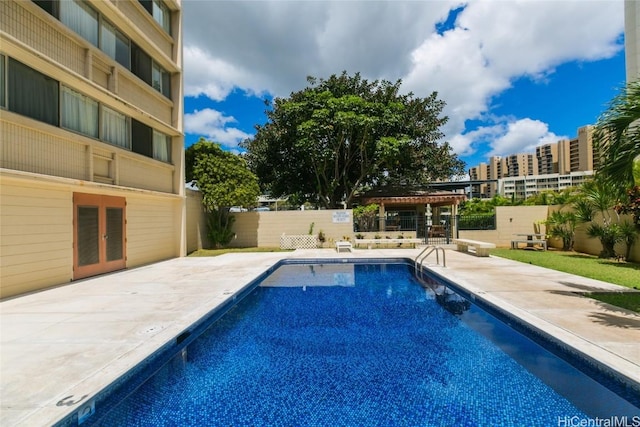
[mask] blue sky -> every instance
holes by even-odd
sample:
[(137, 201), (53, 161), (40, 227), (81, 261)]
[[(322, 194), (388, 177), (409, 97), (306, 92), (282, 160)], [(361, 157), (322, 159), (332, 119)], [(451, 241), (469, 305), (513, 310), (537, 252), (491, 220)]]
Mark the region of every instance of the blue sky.
[(306, 76), (327, 77), (345, 70), (351, 74), (359, 72), (367, 79), (403, 80), (402, 88), (423, 97), (435, 90), (447, 104), (445, 113), (450, 119), (443, 131), (456, 152), (469, 168), (487, 160), (487, 156), (531, 152), (536, 145), (576, 136), (578, 127), (594, 123), (625, 81), (623, 1), (533, 1), (376, 1), (329, 2), (325, 1), (220, 1), (186, 0), (184, 4), (185, 120), (186, 144), (190, 145), (201, 137), (218, 142), (230, 150), (237, 150), (237, 143), (254, 134), (254, 126), (266, 122), (264, 98), (284, 97), (307, 86)]

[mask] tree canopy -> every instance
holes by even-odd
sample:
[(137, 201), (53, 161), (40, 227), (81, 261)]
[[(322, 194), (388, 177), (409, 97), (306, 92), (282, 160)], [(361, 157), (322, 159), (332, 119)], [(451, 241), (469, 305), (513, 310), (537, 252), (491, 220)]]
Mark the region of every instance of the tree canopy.
[(260, 193), (257, 177), (248, 168), (245, 161), (241, 156), (222, 150), (219, 144), (201, 138), (197, 143), (187, 148), (185, 154), (186, 182), (194, 182), (202, 194), (204, 207), (210, 212), (223, 208), (234, 206), (254, 206)]
[(231, 230), (235, 218), (229, 214), (229, 208), (233, 206), (252, 206), (256, 204), (260, 191), (257, 178), (247, 167), (245, 160), (241, 157), (232, 153), (222, 150), (219, 144), (200, 138), (200, 140), (185, 151), (186, 181), (195, 183), (202, 195), (202, 203), (208, 214), (207, 219), (207, 234), (213, 247), (226, 246), (236, 234)]
[(437, 98), (436, 92), (425, 98), (414, 97), (412, 93), (400, 95), (401, 81), (368, 81), (357, 74), (350, 76), (343, 72), (340, 76), (333, 75), (327, 79), (308, 78), (309, 87), (291, 94), (289, 98), (276, 98), (267, 112), (268, 122), (262, 126), (256, 126), (256, 136), (243, 142), (250, 168), (259, 178), (264, 190), (274, 196), (291, 196), (301, 201), (309, 200), (325, 207), (338, 207), (342, 201), (348, 204), (359, 191), (388, 184), (427, 185), (432, 181), (463, 173), (465, 164), (458, 159), (447, 142), (440, 142), (443, 135), (439, 128), (448, 120), (440, 115), (445, 103)]

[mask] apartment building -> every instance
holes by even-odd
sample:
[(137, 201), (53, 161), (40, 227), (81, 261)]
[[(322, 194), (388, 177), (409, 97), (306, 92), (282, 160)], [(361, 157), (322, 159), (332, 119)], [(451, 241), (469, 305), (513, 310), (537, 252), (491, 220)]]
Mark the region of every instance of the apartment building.
[(536, 156), (538, 164), (538, 175), (542, 175), (558, 173), (558, 143), (551, 144), (545, 144), (541, 146), (536, 147)]
[(507, 176), (527, 176), (537, 174), (538, 170), (538, 165), (537, 158), (532, 154), (520, 153), (522, 154), (515, 154), (504, 157), (507, 167)]
[[(511, 155), (503, 157), (496, 156), (489, 158), (489, 164), (481, 164), (469, 170), (471, 180), (491, 179), (500, 180), (496, 183), (478, 184), (472, 190), (474, 194), (479, 194), (483, 197), (491, 198), (497, 194), (510, 197), (525, 198), (544, 190), (561, 190), (566, 188), (566, 183), (578, 185), (590, 176), (598, 164), (598, 155), (594, 155), (592, 141), (593, 125), (579, 127), (577, 138), (561, 140), (556, 143), (546, 144), (536, 147), (535, 154), (524, 153)], [(480, 178), (482, 169), (486, 168), (486, 178)], [(538, 180), (537, 176), (543, 177)]]
[(558, 141), (558, 171), (561, 175), (568, 174), (572, 172), (587, 171), (592, 171), (597, 167), (598, 163), (597, 156), (594, 157), (592, 138), (593, 130), (593, 126), (589, 125), (578, 128), (578, 137), (568, 140), (562, 140)]
[[(488, 170), (488, 165), (485, 163), (480, 163), (478, 166), (470, 168), (469, 171), (470, 181), (485, 181), (489, 179)], [(489, 194), (489, 183), (481, 183), (483, 184), (472, 185), (471, 192), (472, 197), (486, 197), (487, 194)]]
[(561, 175), (556, 173), (552, 174), (540, 175), (524, 176), (506, 177), (498, 180), (497, 186), (499, 194), (510, 199), (523, 200), (544, 191), (561, 191), (568, 188), (579, 186), (592, 177), (594, 171), (583, 171), (579, 172), (572, 172), (569, 174)]
[(0, 297), (7, 297), (65, 283), (86, 277), (185, 255), (185, 225), (181, 0), (3, 0), (0, 4), (0, 261)]

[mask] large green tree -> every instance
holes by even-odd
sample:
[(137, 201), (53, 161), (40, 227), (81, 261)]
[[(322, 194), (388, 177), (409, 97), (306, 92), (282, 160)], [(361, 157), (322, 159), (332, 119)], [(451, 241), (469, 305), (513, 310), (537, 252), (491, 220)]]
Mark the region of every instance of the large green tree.
[(248, 168), (244, 159), (240, 156), (223, 150), (219, 144), (201, 138), (197, 143), (187, 148), (185, 153), (186, 181), (195, 183), (202, 195), (203, 205), (208, 214), (208, 236), (214, 247), (223, 246), (229, 243), (234, 235), (232, 231), (233, 217), (229, 215), (229, 208), (233, 206), (254, 206), (260, 193), (257, 177)]
[(268, 121), (265, 125), (256, 127), (256, 136), (244, 142), (250, 167), (258, 176), (265, 190), (274, 196), (292, 196), (300, 201), (307, 200), (326, 207), (337, 207), (343, 202), (350, 204), (357, 192), (370, 188), (390, 184), (425, 185), (432, 181), (463, 173), (465, 164), (453, 153), (449, 143), (439, 141), (443, 138), (440, 128), (448, 119), (440, 115), (444, 105), (435, 92), (425, 98), (414, 97), (411, 93), (404, 95), (400, 94), (401, 81), (368, 81), (357, 74), (350, 76), (344, 72), (326, 79), (308, 78), (308, 87), (285, 98), (276, 98), (267, 112)]

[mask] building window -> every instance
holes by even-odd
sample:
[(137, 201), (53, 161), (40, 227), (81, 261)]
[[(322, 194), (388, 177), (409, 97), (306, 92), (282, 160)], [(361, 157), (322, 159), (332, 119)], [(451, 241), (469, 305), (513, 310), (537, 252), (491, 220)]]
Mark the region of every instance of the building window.
[[(138, 77), (171, 100), (171, 75), (159, 65), (154, 62), (149, 55), (131, 41), (125, 35), (109, 22), (83, 0), (32, 0), (36, 4), (53, 16), (57, 18), (71, 29), (122, 65), (130, 70)], [(143, 5), (163, 25), (168, 25), (170, 21), (170, 10), (160, 1), (144, 1), (140, 0)]]
[(153, 157), (153, 132), (152, 128), (132, 118), (132, 151), (148, 157)]
[(152, 67), (152, 86), (158, 91), (168, 98), (171, 98), (170, 74), (157, 64), (158, 63), (153, 62)]
[(101, 26), (101, 50), (122, 65), (128, 69), (130, 68), (130, 48), (129, 39), (114, 26), (104, 19)]
[(170, 162), (170, 154), (171, 150), (170, 137), (132, 118), (132, 151), (142, 155), (156, 159), (165, 162)]
[(101, 139), (114, 145), (129, 149), (131, 144), (130, 145), (129, 119), (123, 114), (117, 112), (107, 107), (103, 106), (102, 109), (102, 132)]
[(61, 126), (68, 129), (73, 130), (91, 137), (99, 138), (99, 127), (98, 102), (69, 88), (62, 86)]
[(164, 30), (166, 32), (171, 36), (171, 12), (167, 6), (160, 0), (139, 0), (143, 7), (151, 14), (153, 18)]
[(159, 65), (152, 60), (150, 56), (135, 44), (131, 43), (131, 71), (137, 76), (155, 89), (170, 99), (171, 95), (170, 74)]
[(57, 126), (59, 123), (59, 82), (9, 57), (8, 68), (8, 78), (7, 82), (8, 94), (8, 110)]
[(152, 62), (151, 57), (135, 44), (131, 42), (131, 71), (137, 76), (151, 86), (152, 80)]
[(153, 158), (165, 162), (170, 162), (171, 144), (171, 139), (169, 136), (155, 130), (153, 130)]
[(59, 4), (59, 0), (34, 0), (35, 5), (36, 4), (51, 15), (57, 18), (59, 17), (58, 8)]
[(5, 70), (5, 57), (4, 55), (0, 55), (0, 107), (6, 107), (6, 95), (5, 90), (6, 84), (5, 75), (6, 77)]
[(98, 27), (99, 18), (98, 13), (85, 3), (75, 0), (60, 0), (60, 21), (94, 45), (99, 46), (98, 37), (99, 25)]

